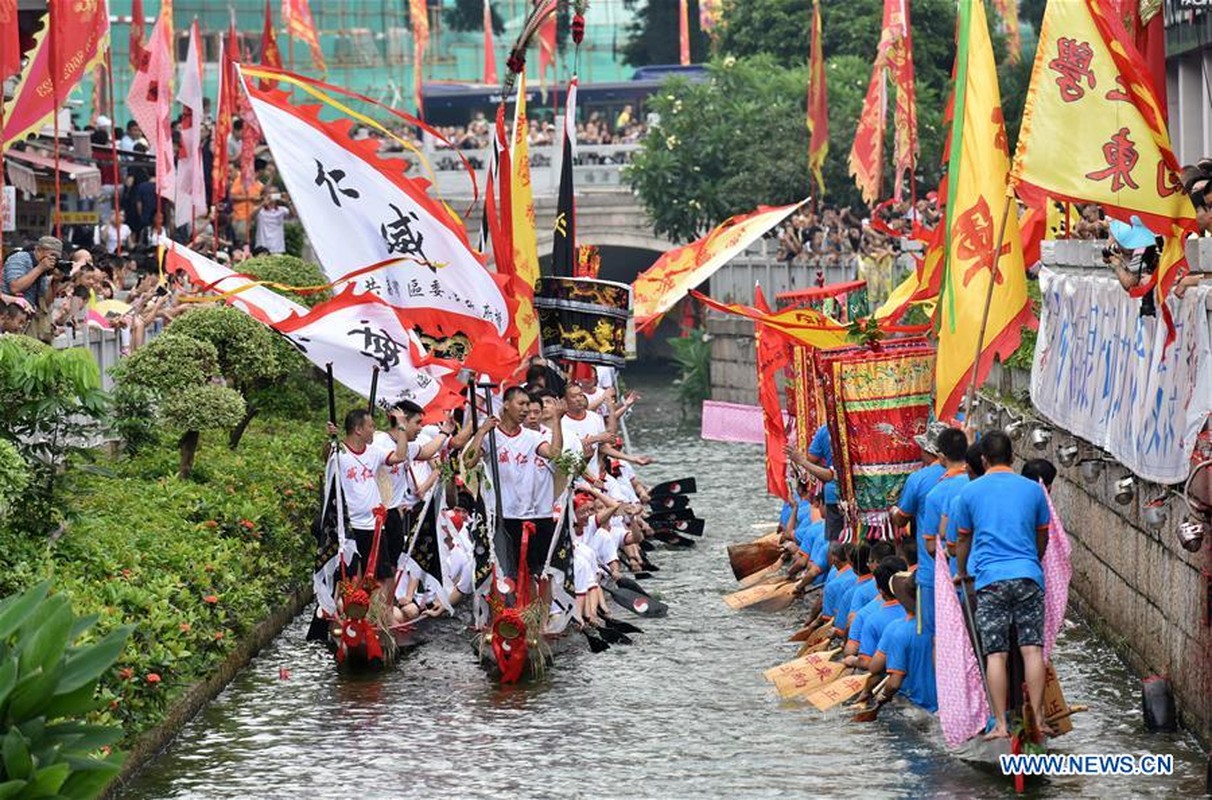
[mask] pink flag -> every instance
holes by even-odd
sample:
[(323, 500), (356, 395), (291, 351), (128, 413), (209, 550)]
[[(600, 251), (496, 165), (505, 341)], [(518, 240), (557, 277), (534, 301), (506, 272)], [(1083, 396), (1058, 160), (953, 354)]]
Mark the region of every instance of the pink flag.
[(990, 711), (977, 658), (967, 632), (963, 611), (953, 583), (948, 579), (951, 574), (943, 546), (936, 549), (935, 613), (936, 619), (935, 649), (936, 685), (939, 709), (938, 713), (947, 746), (954, 748), (983, 731)]
[(162, 14), (155, 23), (147, 47), (149, 55), (146, 68), (136, 71), (127, 98), (127, 103), (132, 115), (138, 123), (156, 157), (156, 185), (158, 194), (168, 200), (174, 199), (176, 183), (170, 116), (172, 96), (172, 55), (170, 49), (170, 21)]
[(1068, 592), (1072, 571), (1070, 560), (1071, 547), (1062, 523), (1053, 505), (1050, 494), (1045, 489), (1050, 515), (1048, 544), (1042, 563), (1044, 578), (1045, 600), (1044, 643), (1044, 660), (1049, 661), (1056, 640), (1062, 627), (1067, 607)]
[(201, 128), (203, 117), (202, 71), (198, 23), (196, 19), (191, 26), (187, 57), (184, 64), (177, 98), (183, 107), (180, 126), (183, 151), (178, 158), (177, 167), (179, 178), (175, 197), (178, 223), (189, 223), (192, 229), (195, 219), (208, 213), (205, 192), (205, 176), (203, 167), (201, 147)]

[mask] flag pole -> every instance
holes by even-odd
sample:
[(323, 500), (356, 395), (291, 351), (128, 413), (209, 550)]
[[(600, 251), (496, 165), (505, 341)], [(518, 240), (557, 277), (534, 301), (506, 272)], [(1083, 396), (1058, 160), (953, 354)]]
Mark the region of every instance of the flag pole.
[[(109, 114), (111, 122), (110, 131), (110, 143), (114, 183), (113, 206), (113, 215), (116, 219), (120, 210), (119, 197), (122, 188), (117, 150), (117, 139), (115, 135), (117, 127), (116, 106), (116, 100), (114, 92), (114, 86), (112, 62), (112, 43), (105, 53), (105, 72), (109, 97)], [(123, 253), (123, 245), (120, 234), (121, 224), (119, 224), (116, 234), (118, 241), (116, 252), (120, 257)]]
[(1013, 194), (1008, 190), (1006, 196), (1006, 201), (999, 227), (993, 254), (993, 259), (984, 304), (981, 321), (972, 368), (972, 375), (967, 398), (965, 414), (965, 425), (969, 423), (976, 396), (979, 362), (984, 345), (987, 326), (1000, 258), (1001, 250), (1003, 246), (1010, 210), (1015, 201)]

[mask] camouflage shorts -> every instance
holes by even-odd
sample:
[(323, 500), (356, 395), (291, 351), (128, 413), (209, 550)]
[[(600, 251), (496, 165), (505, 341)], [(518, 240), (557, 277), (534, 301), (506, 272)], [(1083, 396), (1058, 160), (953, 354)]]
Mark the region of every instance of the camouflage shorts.
[(1010, 648), (1010, 629), (1013, 624), (1017, 629), (1017, 642), (1019, 646), (1043, 646), (1044, 594), (1041, 586), (1031, 579), (1015, 579), (992, 583), (977, 591), (976, 625), (986, 654), (1008, 652)]

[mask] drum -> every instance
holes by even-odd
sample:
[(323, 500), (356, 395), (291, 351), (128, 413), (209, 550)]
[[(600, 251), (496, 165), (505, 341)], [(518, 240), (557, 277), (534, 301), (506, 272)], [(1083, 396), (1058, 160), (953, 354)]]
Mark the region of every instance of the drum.
[(585, 278), (542, 277), (534, 303), (539, 320), (543, 356), (548, 357), (616, 367), (623, 367), (626, 355), (626, 334), (631, 305), (631, 289), (629, 285), (609, 281)]

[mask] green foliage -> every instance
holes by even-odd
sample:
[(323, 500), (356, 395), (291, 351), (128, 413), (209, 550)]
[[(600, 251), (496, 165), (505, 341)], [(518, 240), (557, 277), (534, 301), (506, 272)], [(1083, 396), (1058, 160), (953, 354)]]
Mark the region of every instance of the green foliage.
[[(160, 722), (173, 701), (216, 668), (250, 629), (283, 603), (288, 592), (309, 582), (314, 545), (309, 534), (309, 521), (317, 506), (323, 432), (320, 425), (257, 419), (248, 432), (249, 449), (238, 454), (220, 447), (187, 483), (174, 479), (178, 455), (170, 444), (146, 448), (135, 457), (111, 462), (106, 470), (79, 473), (70, 502), (77, 520), (61, 539), (33, 550), (0, 523), (0, 594), (17, 591), (50, 577), (81, 614), (97, 615), (97, 629), (103, 633), (133, 623), (131, 643), (120, 656), (117, 668), (102, 676), (98, 701), (90, 705), (88, 724), (120, 725), (126, 743)], [(5, 637), (5, 606), (0, 606), (0, 641)]]
[(652, 220), (655, 232), (681, 242), (690, 241), (732, 214), (752, 211), (757, 205), (795, 202), (808, 195), (807, 138), (803, 112), (805, 70), (781, 70), (767, 56), (733, 62), (728, 60), (710, 65), (711, 80), (694, 84), (678, 78), (671, 79), (650, 101), (663, 120), (659, 129), (646, 137), (625, 175)]
[[(629, 38), (622, 48), (623, 62), (633, 66), (679, 63), (680, 28), (678, 3), (661, 0), (647, 0), (637, 11), (627, 30)], [(688, 0), (688, 14), (691, 63), (700, 63), (707, 60), (711, 42), (699, 26), (699, 0)]]
[(114, 373), (119, 384), (132, 384), (149, 390), (160, 400), (167, 396), (208, 381), (211, 377), (219, 374), (219, 360), (217, 348), (209, 342), (185, 336), (175, 335), (170, 331), (153, 340), (133, 353), (116, 367)]
[(710, 363), (711, 359), (710, 338), (703, 330), (695, 328), (684, 337), (668, 340), (673, 350), (674, 358), (681, 371), (680, 378), (676, 380), (683, 413), (689, 408), (697, 411), (703, 401), (710, 397)]
[[(455, 0), (454, 5), (446, 7), (443, 12), (443, 21), (447, 28), (456, 31), (481, 31), (483, 27), (483, 10), (484, 0)], [(495, 5), (490, 7), (492, 32), (499, 36), (505, 32), (505, 24)]]
[(55, 499), (68, 477), (66, 468), (72, 458), (84, 454), (87, 443), (99, 431), (100, 421), (108, 409), (108, 397), (100, 388), (100, 377), (97, 365), (87, 350), (77, 348), (57, 350), (22, 336), (0, 336), (0, 409), (0, 437), (15, 447), (23, 461), (31, 468), (33, 481), (23, 504), (19, 522), (30, 532), (45, 533), (55, 520)]
[(163, 421), (172, 428), (185, 431), (225, 430), (234, 427), (244, 415), (246, 407), (243, 397), (235, 390), (215, 384), (208, 383), (190, 387), (167, 396), (160, 402), (159, 409)]
[(50, 797), (89, 798), (97, 796), (120, 769), (121, 756), (109, 749), (122, 735), (116, 726), (84, 723), (83, 718), (94, 709), (97, 684), (119, 656), (133, 626), (117, 626), (100, 638), (90, 632), (98, 617), (76, 618), (65, 595), (48, 596), (50, 582), (43, 582), (19, 595), (11, 595), (0, 602), (0, 709), (3, 713), (3, 737), (0, 741), (0, 789), (6, 797)]
[(169, 334), (173, 336), (185, 336), (211, 343), (216, 349), (219, 371), (227, 378), (229, 383), (243, 390), (259, 381), (275, 378), (282, 374), (283, 368), (277, 357), (277, 337), (266, 326), (249, 315), (231, 306), (221, 305), (193, 309), (174, 320)]
[[(325, 285), (330, 282), (319, 266), (303, 260), (299, 257), (287, 254), (258, 256), (242, 262), (239, 266), (241, 272), (257, 279), (292, 287), (304, 287)], [(327, 292), (303, 295), (270, 286), (270, 289), (304, 306), (313, 307), (326, 300), (331, 294)]]
[(134, 455), (147, 446), (155, 444), (159, 441), (159, 430), (155, 420), (156, 412), (153, 392), (146, 388), (132, 383), (123, 383), (116, 387), (112, 396), (113, 404), (112, 411), (114, 431), (121, 437), (124, 452), (128, 455)]
[(31, 475), (29, 467), (14, 444), (6, 440), (0, 440), (0, 518), (6, 516), (23, 494), (30, 483)]
[(284, 243), (286, 255), (302, 258), (305, 237), (304, 229), (301, 223), (297, 221), (287, 221), (284, 225)]
[[(1007, 367), (1029, 371), (1033, 368), (1035, 346), (1037, 339), (1037, 328), (1024, 328), (1021, 332), (1020, 346), (1004, 361)], [(1027, 285), (1029, 300), (1033, 314), (1037, 320), (1041, 310), (1042, 298), (1040, 292), (1038, 280), (1030, 280)]]

